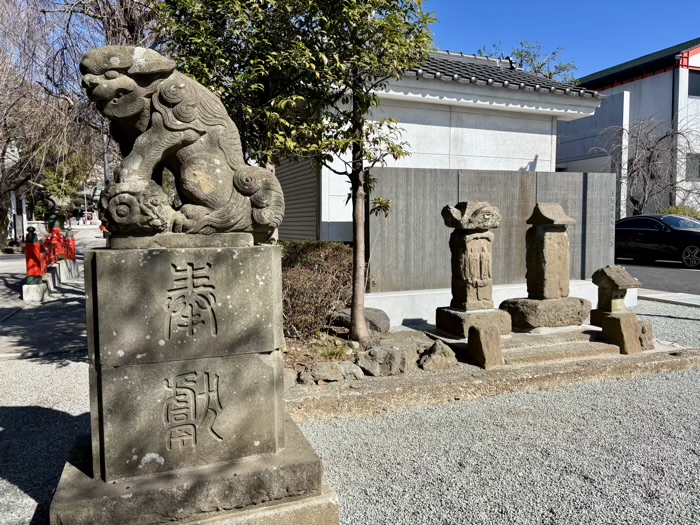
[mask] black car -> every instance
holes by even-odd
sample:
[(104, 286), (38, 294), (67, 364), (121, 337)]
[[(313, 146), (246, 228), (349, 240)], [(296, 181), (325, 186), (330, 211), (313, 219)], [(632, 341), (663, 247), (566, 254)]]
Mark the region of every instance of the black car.
[(680, 260), (687, 268), (700, 268), (700, 221), (687, 217), (675, 215), (639, 215), (617, 220), (615, 226), (615, 257), (632, 258), (639, 261), (668, 260)]

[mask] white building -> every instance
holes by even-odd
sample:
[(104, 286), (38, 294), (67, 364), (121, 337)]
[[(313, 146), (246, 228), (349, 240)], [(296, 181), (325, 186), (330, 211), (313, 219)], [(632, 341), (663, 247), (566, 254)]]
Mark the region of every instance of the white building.
[[(594, 91), (557, 82), (524, 72), (507, 59), (499, 60), (445, 52), (434, 52), (426, 63), (419, 68), (409, 70), (401, 80), (390, 83), (381, 94), (380, 114), (395, 119), (405, 131), (401, 139), (409, 143), (411, 155), (398, 161), (389, 162), (388, 167), (430, 168), (554, 172), (557, 155), (557, 129), (559, 121), (570, 121), (593, 115), (601, 102), (600, 96)], [(310, 239), (351, 241), (351, 205), (347, 200), (349, 189), (347, 179), (324, 168), (315, 167), (309, 162), (282, 162), (276, 171), (285, 193), (286, 209), (285, 218), (280, 228), (280, 239)]]
[[(618, 171), (621, 180), (620, 195), (622, 217), (627, 211), (625, 204), (630, 196), (635, 197), (635, 189), (625, 186), (627, 160), (634, 154), (634, 129), (642, 122), (660, 135), (671, 128), (692, 139), (690, 144), (679, 143), (675, 152), (678, 161), (674, 176), (678, 184), (676, 192), (665, 192), (655, 200), (647, 211), (652, 212), (672, 204), (687, 204), (700, 207), (697, 196), (700, 192), (700, 38), (698, 38), (609, 68), (580, 79), (580, 85), (603, 94), (605, 99), (595, 117), (559, 126), (559, 148), (557, 156), (557, 169), (563, 171), (590, 171), (603, 172)], [(623, 128), (631, 133), (619, 148), (611, 148), (604, 129)], [(607, 153), (612, 149), (621, 156), (613, 160)]]

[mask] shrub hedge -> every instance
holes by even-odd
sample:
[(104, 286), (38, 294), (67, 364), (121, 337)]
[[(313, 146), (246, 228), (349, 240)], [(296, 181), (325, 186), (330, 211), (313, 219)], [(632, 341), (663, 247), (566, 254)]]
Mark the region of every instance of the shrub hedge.
[(352, 248), (345, 244), (337, 242), (309, 241), (294, 242), (290, 241), (282, 241), (282, 264), (284, 329), (286, 337), (299, 338), (308, 338), (331, 323), (336, 311), (346, 306), (351, 299), (352, 265)]
[(666, 208), (661, 211), (662, 214), (672, 214), (685, 216), (694, 218), (700, 220), (700, 211), (692, 207), (684, 205), (679, 205), (675, 206), (670, 206)]

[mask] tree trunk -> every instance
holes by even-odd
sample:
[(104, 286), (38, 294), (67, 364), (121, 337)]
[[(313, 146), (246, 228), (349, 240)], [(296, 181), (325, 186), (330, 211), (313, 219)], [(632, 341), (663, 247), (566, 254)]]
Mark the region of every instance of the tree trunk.
[(366, 195), (364, 186), (363, 167), (363, 157), (362, 134), (364, 118), (353, 101), (353, 113), (352, 126), (355, 139), (352, 148), (352, 167), (350, 175), (351, 189), (351, 196), (353, 208), (353, 272), (350, 338), (365, 346), (369, 338), (364, 312), (365, 275), (365, 201)]
[(3, 248), (7, 246), (7, 236), (10, 222), (9, 219), (9, 214), (10, 208), (0, 204), (0, 248)]

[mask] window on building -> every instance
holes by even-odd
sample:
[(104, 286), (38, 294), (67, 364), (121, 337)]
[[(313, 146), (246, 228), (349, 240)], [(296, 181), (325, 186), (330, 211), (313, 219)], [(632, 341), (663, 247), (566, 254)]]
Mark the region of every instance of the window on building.
[(693, 181), (700, 181), (700, 154), (688, 154), (686, 160), (686, 180)]
[(688, 96), (693, 97), (700, 97), (700, 71), (689, 70), (689, 79)]

